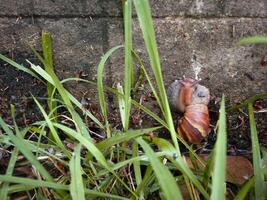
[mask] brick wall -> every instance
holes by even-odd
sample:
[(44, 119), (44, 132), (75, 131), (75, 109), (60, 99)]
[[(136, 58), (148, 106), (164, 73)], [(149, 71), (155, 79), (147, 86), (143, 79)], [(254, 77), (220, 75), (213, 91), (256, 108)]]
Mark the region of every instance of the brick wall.
[[(167, 86), (174, 80), (183, 76), (196, 76), (196, 71), (200, 70), (197, 75), (205, 85), (211, 88), (212, 96), (219, 98), (224, 92), (229, 102), (236, 102), (256, 94), (267, 91), (267, 68), (260, 64), (261, 60), (267, 53), (267, 45), (247, 45), (239, 46), (237, 43), (241, 37), (256, 35), (267, 35), (267, 0), (261, 0), (151, 0), (154, 23), (164, 76)], [(32, 0), (8, 1), (0, 0), (0, 53), (7, 55), (22, 63), (27, 59), (37, 62), (28, 45), (32, 45), (40, 52), (40, 36), (42, 30), (50, 31), (53, 37), (54, 45), (55, 68), (60, 77), (74, 77), (82, 70), (89, 80), (95, 79), (97, 67), (101, 57), (109, 48), (123, 43), (121, 4), (120, 0)], [(32, 84), (27, 76), (0, 62), (0, 87), (2, 95), (21, 97), (26, 94), (32, 89)], [(118, 81), (122, 82), (123, 59), (122, 54), (116, 53), (106, 67), (106, 80), (110, 85)], [(145, 65), (149, 67), (137, 19), (134, 19), (134, 47), (144, 60)], [(94, 97), (96, 92), (86, 84), (74, 83), (69, 85), (70, 90), (77, 96), (81, 97), (85, 94), (90, 97)], [(35, 89), (33, 93), (39, 96), (39, 90)], [(19, 75), (20, 79), (14, 77)]]

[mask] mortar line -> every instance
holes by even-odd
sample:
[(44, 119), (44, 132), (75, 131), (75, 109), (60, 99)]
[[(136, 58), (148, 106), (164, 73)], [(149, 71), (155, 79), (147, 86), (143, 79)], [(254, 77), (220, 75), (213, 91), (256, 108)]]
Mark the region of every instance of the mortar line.
[[(0, 14), (0, 18), (15, 18), (15, 19), (20, 17), (23, 18), (33, 18), (31, 17), (38, 18), (57, 19), (64, 19), (64, 18), (68, 19), (77, 18), (102, 19), (123, 19), (122, 16), (104, 15), (68, 15), (70, 14), (62, 15), (34, 15), (36, 14), (30, 15), (6, 15)], [(267, 19), (267, 16), (227, 16), (223, 15), (219, 16), (208, 16), (202, 15), (204, 16), (184, 15), (185, 16), (179, 15), (167, 15), (165, 16), (153, 16), (153, 19), (192, 19), (207, 20), (226, 19)], [(137, 19), (137, 15), (133, 16), (134, 19)]]

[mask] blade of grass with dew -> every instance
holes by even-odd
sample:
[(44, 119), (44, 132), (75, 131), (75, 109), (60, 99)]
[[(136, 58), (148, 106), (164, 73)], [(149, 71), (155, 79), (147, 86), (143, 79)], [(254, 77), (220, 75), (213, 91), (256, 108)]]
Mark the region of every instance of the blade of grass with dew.
[[(58, 183), (54, 183), (54, 182), (38, 180), (26, 178), (17, 177), (13, 176), (0, 175), (0, 181), (5, 182), (13, 183), (22, 184), (26, 186), (32, 186), (36, 188), (39, 187), (45, 187), (60, 190), (65, 190), (69, 191), (71, 186)], [(107, 198), (116, 199), (127, 200), (127, 198), (122, 197), (115, 195), (110, 194), (87, 189), (85, 189), (85, 194), (91, 195), (91, 197), (103, 197)]]
[(125, 64), (124, 73), (124, 100), (125, 104), (124, 111), (124, 121), (124, 130), (127, 131), (129, 126), (129, 122), (131, 107), (131, 89), (133, 85), (134, 81), (134, 71), (133, 66), (132, 51), (131, 53), (132, 47), (132, 0), (127, 0), (124, 4), (124, 12), (125, 10), (124, 17), (124, 29), (125, 43), (125, 47), (124, 51), (125, 61), (124, 66)]
[(152, 127), (154, 128), (149, 128), (137, 130), (129, 130), (120, 134), (115, 135), (110, 138), (106, 139), (102, 141), (95, 145), (101, 151), (102, 151), (109, 148), (114, 145), (117, 144), (122, 143), (120, 142), (128, 141), (134, 138), (142, 135), (147, 133), (155, 131), (163, 127)]
[(145, 154), (149, 157), (151, 165), (158, 180), (160, 186), (163, 192), (165, 197), (167, 200), (178, 199), (182, 199), (182, 196), (175, 180), (171, 173), (166, 166), (163, 165), (157, 157), (154, 152), (148, 144), (141, 138), (137, 138), (136, 141), (138, 142), (145, 152)]
[(212, 178), (211, 199), (212, 200), (225, 199), (226, 185), (225, 181), (226, 173), (226, 150), (227, 142), (226, 121), (225, 102), (225, 98), (223, 94), (219, 113), (219, 125), (217, 138), (215, 146), (214, 170), (214, 172)]
[(120, 116), (123, 128), (125, 131), (126, 123), (125, 125), (126, 120), (125, 111), (126, 102), (125, 101), (123, 89), (121, 85), (120, 84), (119, 82), (117, 85), (118, 94), (119, 93), (123, 95), (118, 95), (117, 99), (118, 98), (119, 109), (120, 115)]
[(57, 131), (53, 125), (52, 121), (50, 119), (43, 108), (40, 104), (36, 99), (37, 98), (33, 97), (34, 100), (41, 112), (44, 117), (51, 132), (52, 136), (53, 137), (55, 142), (60, 149), (65, 153), (68, 158), (72, 157), (71, 156), (71, 153), (66, 149), (59, 136), (58, 137), (58, 133)]
[(1, 59), (11, 65), (18, 69), (18, 70), (23, 71), (29, 74), (39, 80), (41, 80), (36, 74), (29, 69), (25, 67), (24, 66), (19, 64), (5, 56), (1, 54), (0, 55), (0, 59)]
[(146, 0), (134, 0), (134, 2), (136, 10), (140, 25), (143, 35), (150, 60), (150, 64), (154, 73), (159, 92), (160, 100), (159, 104), (162, 105), (164, 112), (163, 114), (167, 123), (168, 127), (169, 130), (171, 134), (172, 140), (174, 144), (178, 155), (181, 155), (176, 136), (176, 132), (174, 128), (173, 122), (169, 106), (165, 89), (162, 75), (161, 70), (162, 72), (157, 47), (153, 25), (152, 20), (151, 12), (148, 1)]
[(251, 103), (248, 104), (248, 108), (250, 127), (251, 135), (253, 163), (255, 180), (255, 194), (256, 200), (261, 200), (265, 199), (265, 194), (266, 190), (264, 180), (264, 175), (262, 171), (261, 160), (260, 148), (256, 126), (254, 115), (253, 104)]
[(70, 172), (71, 176), (70, 191), (71, 195), (73, 199), (85, 200), (84, 186), (82, 178), (81, 167), (81, 161), (80, 156), (81, 146), (79, 143), (75, 149), (72, 157), (69, 163)]
[(187, 176), (190, 180), (195, 186), (203, 195), (206, 199), (210, 199), (209, 198), (208, 194), (201, 184), (198, 179), (193, 173), (188, 166), (181, 156), (178, 156), (176, 153), (175, 149), (172, 144), (170, 144), (167, 140), (159, 138), (154, 138), (153, 137), (152, 142), (158, 146), (161, 151), (165, 153), (168, 159), (181, 171), (183, 175)]
[[(124, 46), (118, 46), (111, 48), (101, 59), (101, 60), (98, 66), (97, 77), (97, 85), (99, 101), (101, 110), (105, 120), (106, 126), (108, 126), (107, 111), (106, 100), (104, 92), (103, 79), (104, 66), (109, 57), (116, 51)], [(110, 137), (109, 135), (108, 137)]]
[(250, 37), (244, 38), (239, 41), (240, 44), (248, 44), (255, 43), (259, 44), (262, 43), (267, 43), (267, 36), (254, 36)]

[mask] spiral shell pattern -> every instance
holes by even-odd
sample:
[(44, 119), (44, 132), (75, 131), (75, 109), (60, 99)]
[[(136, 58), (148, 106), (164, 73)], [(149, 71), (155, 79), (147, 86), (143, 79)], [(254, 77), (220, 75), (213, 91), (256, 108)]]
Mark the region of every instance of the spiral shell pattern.
[(178, 131), (184, 139), (190, 143), (194, 143), (193, 144), (201, 142), (203, 138), (204, 138), (208, 135), (209, 129), (210, 120), (209, 117), (209, 113), (207, 105), (203, 104), (193, 104), (186, 107), (184, 115), (179, 121), (178, 124)]

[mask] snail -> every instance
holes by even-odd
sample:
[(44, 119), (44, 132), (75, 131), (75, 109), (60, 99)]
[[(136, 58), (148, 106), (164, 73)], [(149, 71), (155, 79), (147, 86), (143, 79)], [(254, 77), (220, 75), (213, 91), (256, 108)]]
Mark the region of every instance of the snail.
[(210, 122), (209, 117), (209, 113), (207, 105), (209, 104), (210, 96), (209, 89), (199, 84), (199, 81), (191, 78), (184, 78), (181, 80), (177, 80), (171, 84), (171, 85), (168, 89), (167, 93), (169, 102), (171, 107), (174, 111), (178, 111), (184, 114), (182, 118), (178, 121), (178, 126), (177, 130), (186, 141), (190, 143), (197, 143), (201, 142), (203, 138), (207, 137), (209, 130), (209, 124)]

